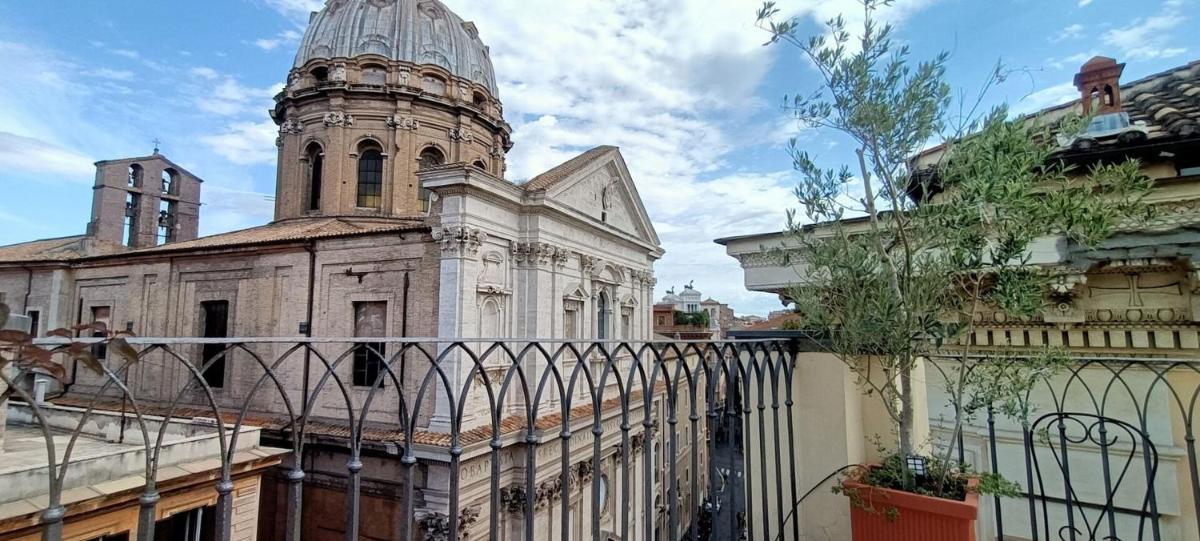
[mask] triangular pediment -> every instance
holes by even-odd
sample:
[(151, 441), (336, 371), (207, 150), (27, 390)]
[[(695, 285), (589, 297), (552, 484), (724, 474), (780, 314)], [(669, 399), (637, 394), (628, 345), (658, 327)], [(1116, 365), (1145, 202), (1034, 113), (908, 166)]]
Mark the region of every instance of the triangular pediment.
[(608, 227), (647, 243), (658, 246), (659, 239), (621, 154), (615, 147), (608, 147), (605, 152), (600, 153), (544, 188), (546, 202), (573, 213), (602, 227)]

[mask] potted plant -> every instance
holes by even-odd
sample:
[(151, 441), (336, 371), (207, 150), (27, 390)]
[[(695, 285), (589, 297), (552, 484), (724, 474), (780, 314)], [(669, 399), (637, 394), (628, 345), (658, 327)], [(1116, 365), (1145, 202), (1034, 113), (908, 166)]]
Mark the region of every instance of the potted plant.
[[(913, 64), (906, 47), (894, 46), (891, 26), (875, 22), (876, 11), (891, 0), (863, 0), (863, 25), (854, 37), (841, 16), (828, 22), (828, 33), (805, 39), (798, 37), (799, 20), (777, 20), (779, 9), (769, 1), (758, 11), (759, 25), (770, 33), (770, 42), (796, 47), (823, 83), (818, 91), (785, 99), (785, 109), (807, 127), (828, 130), (853, 147), (852, 166), (824, 167), (792, 140), (789, 153), (799, 178), (794, 192), (801, 210), (788, 212), (792, 244), (781, 256), (795, 260), (800, 271), (788, 295), (804, 327), (827, 338), (829, 351), (856, 373), (863, 392), (879, 399), (895, 429), (891, 455), (847, 480), (839, 490), (850, 495), (853, 512), (883, 509), (880, 530), (856, 513), (855, 539), (931, 539), (925, 534), (903, 535), (919, 510), (940, 509), (965, 521), (949, 539), (970, 539), (977, 493), (1016, 491), (991, 476), (979, 476), (953, 458), (954, 445), (915, 441), (917, 370), (940, 375), (953, 408), (952, 441), (972, 414), (985, 406), (1018, 418), (1028, 416), (1029, 405), (1020, 403), (1026, 389), (1067, 362), (1063, 356), (1048, 350), (1007, 357), (972, 346), (976, 316), (985, 311), (1029, 319), (1043, 310), (1051, 284), (1062, 277), (1029, 264), (1030, 247), (1037, 238), (1061, 236), (1088, 246), (1108, 237), (1119, 223), (1145, 216), (1143, 198), (1152, 186), (1135, 161), (1097, 165), (1083, 172), (1057, 160), (1054, 131), (1073, 133), (1086, 119), (1069, 116), (1050, 125), (1035, 118), (1011, 118), (1004, 105), (977, 115), (989, 87), (1004, 80), (1007, 72), (997, 65), (972, 103), (962, 104), (949, 122), (950, 89), (944, 80), (948, 54)], [(938, 150), (913, 159), (924, 147)], [(880, 504), (885, 493), (893, 511)]]

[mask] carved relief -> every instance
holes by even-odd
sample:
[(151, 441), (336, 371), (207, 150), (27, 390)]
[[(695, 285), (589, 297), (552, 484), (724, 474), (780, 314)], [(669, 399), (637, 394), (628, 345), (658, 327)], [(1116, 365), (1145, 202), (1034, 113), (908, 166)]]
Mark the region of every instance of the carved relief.
[[(418, 526), (424, 534), (424, 540), (429, 541), (447, 541), (450, 537), (450, 523), (448, 515), (438, 512), (431, 512), (423, 515), (418, 521)], [(467, 539), (469, 527), (478, 521), (481, 514), (479, 506), (471, 506), (460, 511), (458, 519), (458, 538)]]
[(448, 137), (452, 140), (458, 141), (460, 140), (466, 143), (470, 143), (473, 142), (473, 135), (469, 129), (460, 127), (455, 127), (448, 130)]
[(445, 541), (449, 539), (450, 528), (449, 525), (449, 517), (442, 513), (432, 512), (426, 514), (419, 519), (418, 526), (424, 534), (425, 541)]
[(279, 133), (282, 135), (290, 135), (303, 133), (303, 125), (301, 121), (293, 119), (287, 119), (279, 126)]
[(502, 488), (500, 492), (501, 504), (502, 508), (507, 512), (517, 514), (524, 513), (529, 503), (527, 495), (524, 488), (518, 485), (512, 485), (514, 486)]
[(420, 126), (420, 121), (413, 117), (407, 117), (399, 115), (391, 115), (386, 118), (386, 123), (389, 128), (396, 129), (417, 130)]
[(572, 468), (572, 475), (574, 479), (575, 486), (578, 488), (591, 482), (594, 475), (593, 465), (591, 460), (586, 460), (575, 464)]
[(505, 260), (503, 255), (497, 251), (489, 251), (481, 257), (481, 266), (480, 273), (477, 280), (480, 286), (504, 286), (506, 282), (505, 278), (504, 265)]
[(352, 115), (342, 112), (334, 111), (325, 114), (323, 120), (324, 124), (329, 127), (346, 127), (353, 126), (354, 122), (354, 118)]
[(562, 482), (560, 477), (556, 476), (541, 483), (535, 488), (534, 501), (534, 507), (535, 511), (544, 509), (550, 506), (552, 502), (560, 498), (562, 491)]
[(569, 251), (551, 244), (537, 241), (512, 243), (511, 250), (515, 262), (536, 265), (552, 265), (557, 268), (563, 268), (569, 256)]
[(443, 252), (453, 255), (473, 255), (477, 253), (480, 247), (487, 237), (486, 233), (476, 228), (460, 226), (436, 228), (431, 232), (434, 239), (438, 241), (441, 245)]

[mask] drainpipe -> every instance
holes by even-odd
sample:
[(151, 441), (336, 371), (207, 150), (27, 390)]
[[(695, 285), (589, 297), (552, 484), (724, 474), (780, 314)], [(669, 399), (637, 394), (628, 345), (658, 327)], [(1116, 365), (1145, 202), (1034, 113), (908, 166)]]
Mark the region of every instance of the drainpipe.
[(31, 294), (33, 271), (32, 267), (24, 267), (27, 273), (27, 278), (26, 291), (24, 296), (22, 309), (24, 314), (28, 316), (29, 308), (29, 301)]
[[(316, 270), (316, 260), (315, 241), (309, 240), (306, 244), (305, 249), (309, 255), (309, 269), (307, 289), (306, 321), (305, 336), (311, 339), (313, 335), (313, 322)], [(302, 407), (306, 407), (309, 398), (310, 386), (310, 374), (311, 351), (306, 347), (304, 357), (303, 387), (304, 391), (303, 398), (304, 402)]]
[[(403, 278), (403, 284), (402, 288), (403, 299), (401, 319), (401, 337), (408, 337), (408, 318), (409, 302), (410, 280), (410, 273), (406, 271)], [(407, 354), (401, 358), (400, 373), (400, 385), (405, 385), (405, 372), (406, 364), (405, 359)]]

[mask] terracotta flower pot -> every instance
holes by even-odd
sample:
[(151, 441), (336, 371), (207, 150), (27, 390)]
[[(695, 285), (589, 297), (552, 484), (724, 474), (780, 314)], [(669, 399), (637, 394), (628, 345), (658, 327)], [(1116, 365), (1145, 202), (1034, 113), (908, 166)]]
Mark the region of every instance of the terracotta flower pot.
[[(865, 505), (861, 506), (851, 503), (851, 522), (854, 541), (975, 541), (975, 523), (978, 512), (979, 498), (976, 489), (979, 479), (973, 478), (968, 481), (967, 493), (965, 501), (937, 498), (891, 489), (873, 486), (850, 480), (843, 482), (844, 489), (855, 491)], [(893, 507), (899, 514), (891, 521), (884, 511)]]

